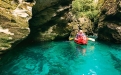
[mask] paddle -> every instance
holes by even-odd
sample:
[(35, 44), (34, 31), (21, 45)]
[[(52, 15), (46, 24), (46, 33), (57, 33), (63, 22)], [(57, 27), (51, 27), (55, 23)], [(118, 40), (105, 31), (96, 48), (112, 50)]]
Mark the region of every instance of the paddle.
[[(88, 40), (92, 41), (96, 41), (95, 40), (94, 38), (88, 38)], [(74, 38), (73, 37), (69, 37), (69, 41), (73, 40)]]
[(92, 41), (96, 41), (95, 40), (94, 38), (88, 38), (88, 40)]

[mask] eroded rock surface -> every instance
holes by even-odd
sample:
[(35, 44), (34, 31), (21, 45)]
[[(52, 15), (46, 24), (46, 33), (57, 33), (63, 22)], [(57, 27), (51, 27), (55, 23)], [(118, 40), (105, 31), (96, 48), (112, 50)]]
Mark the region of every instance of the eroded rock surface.
[(119, 0), (106, 0), (101, 9), (101, 15), (99, 19), (98, 28), (98, 38), (102, 40), (115, 42), (116, 43), (121, 43), (121, 16), (120, 18), (121, 14), (121, 1)]
[(32, 18), (29, 22), (31, 31), (29, 38), (32, 39), (33, 39), (37, 41), (48, 41), (55, 40), (60, 39), (58, 40), (68, 38), (69, 34), (70, 34), (69, 31), (70, 29), (68, 24), (67, 15), (71, 6), (70, 7), (71, 1), (72, 0), (36, 0), (36, 4), (33, 6), (32, 13)]
[[(29, 26), (27, 21), (28, 19), (27, 17), (23, 17), (17, 14), (20, 13), (21, 13), (21, 12), (15, 13), (15, 11), (17, 8), (21, 9), (15, 4), (16, 5), (12, 4), (11, 3), (11, 2), (6, 0), (5, 2), (5, 0), (1, 0), (0, 7), (0, 11), (1, 9), (0, 14), (0, 54), (2, 54), (16, 46), (18, 44), (28, 36), (30, 32)], [(22, 13), (26, 13), (24, 12), (22, 12)]]
[(90, 19), (89, 19), (85, 17), (81, 17), (76, 20), (78, 21), (74, 21), (68, 24), (71, 26), (72, 26), (72, 31), (70, 35), (70, 37), (71, 37), (75, 38), (76, 34), (77, 34), (78, 30), (83, 30), (83, 32), (87, 35), (93, 34), (92, 35), (94, 34), (93, 29), (94, 27)]

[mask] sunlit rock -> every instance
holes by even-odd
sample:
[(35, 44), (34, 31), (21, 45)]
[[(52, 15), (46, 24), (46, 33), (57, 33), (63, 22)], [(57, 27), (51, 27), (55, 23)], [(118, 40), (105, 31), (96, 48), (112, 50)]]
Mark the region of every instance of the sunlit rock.
[[(70, 38), (71, 37), (75, 38), (76, 34), (77, 34), (78, 30), (83, 30), (83, 32), (87, 35), (88, 35), (92, 34), (93, 36), (93, 29), (94, 27), (90, 19), (85, 17), (81, 17), (79, 18), (75, 21), (71, 22), (70, 25), (72, 26), (72, 30), (70, 34)], [(74, 20), (74, 19), (73, 18), (73, 20)]]
[[(25, 13), (30, 9), (22, 10), (26, 8), (22, 7), (24, 6), (20, 6), (16, 7), (18, 6), (13, 4), (11, 7), (11, 4), (8, 4), (12, 2), (7, 1), (9, 2), (1, 0), (0, 11), (1, 9), (0, 14), (0, 54), (2, 54), (6, 52), (14, 47), (26, 38), (27, 38), (28, 34), (29, 36), (30, 31), (29, 26), (27, 21), (29, 16), (30, 17), (32, 16), (30, 15), (28, 16), (27, 14), (23, 14)], [(19, 8), (21, 7), (21, 9)]]

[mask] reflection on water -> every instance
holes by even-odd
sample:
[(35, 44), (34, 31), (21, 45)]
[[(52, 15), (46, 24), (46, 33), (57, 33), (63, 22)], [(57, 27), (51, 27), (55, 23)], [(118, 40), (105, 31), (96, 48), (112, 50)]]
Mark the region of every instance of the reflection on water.
[(11, 51), (6, 55), (4, 56), (2, 60), (0, 60), (0, 75), (121, 75), (121, 45), (106, 44), (99, 42), (97, 42), (89, 41), (87, 45), (78, 45), (72, 41), (61, 41), (57, 42), (44, 42), (36, 44), (27, 45), (21, 46), (16, 47), (13, 51)]
[(86, 48), (84, 48), (80, 45), (78, 45), (77, 44), (76, 49), (80, 55), (80, 53), (83, 55), (85, 55), (86, 51)]

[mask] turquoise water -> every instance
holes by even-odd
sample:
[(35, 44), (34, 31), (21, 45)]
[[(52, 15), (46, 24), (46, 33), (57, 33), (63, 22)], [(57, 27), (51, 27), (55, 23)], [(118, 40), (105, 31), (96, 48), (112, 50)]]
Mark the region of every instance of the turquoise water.
[(72, 41), (59, 41), (57, 42), (49, 42), (37, 43), (33, 43), (29, 45), (25, 44), (22, 44), (25, 46), (19, 46), (12, 51), (11, 51), (1, 59), (0, 64), (0, 75), (121, 75), (121, 45), (105, 44), (105, 43), (89, 41), (87, 45), (78, 45), (76, 44)]

